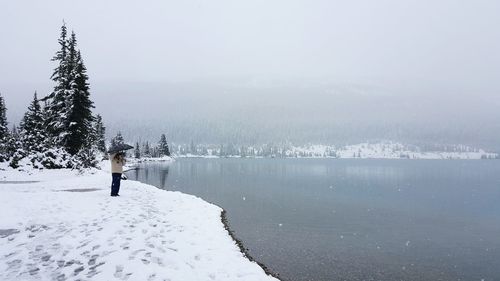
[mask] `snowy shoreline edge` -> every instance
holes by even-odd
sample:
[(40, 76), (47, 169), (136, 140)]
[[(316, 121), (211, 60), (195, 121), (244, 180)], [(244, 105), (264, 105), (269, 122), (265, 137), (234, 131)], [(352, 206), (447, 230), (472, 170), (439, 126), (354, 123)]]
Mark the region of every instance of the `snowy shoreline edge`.
[[(72, 280), (85, 274), (91, 281), (94, 277), (109, 280), (120, 279), (127, 271), (139, 280), (146, 280), (149, 274), (168, 277), (172, 280), (183, 280), (187, 276), (204, 276), (216, 280), (278, 280), (262, 264), (255, 261), (245, 252), (241, 242), (232, 236), (222, 208), (199, 197), (181, 192), (161, 190), (152, 185), (132, 180), (124, 182), (123, 196), (113, 201), (108, 194), (108, 174), (103, 171), (77, 175), (75, 171), (65, 170), (57, 171), (57, 180), (53, 179), (53, 170), (29, 175), (25, 172), (9, 170), (6, 174), (11, 182), (2, 181), (0, 201), (7, 210), (1, 216), (0, 229), (16, 229), (4, 239), (0, 239), (0, 249), (12, 255), (0, 258), (0, 280), (15, 280), (19, 277), (49, 279), (64, 274)], [(141, 259), (135, 249), (144, 249), (154, 253)], [(57, 245), (57, 248), (45, 248), (38, 251), (38, 245)], [(67, 260), (68, 267), (56, 267), (61, 260)], [(41, 180), (37, 182), (18, 182), (26, 178)], [(19, 263), (19, 267), (9, 267), (13, 260)], [(19, 242), (28, 243), (20, 248), (16, 246)], [(124, 271), (115, 272), (115, 265)], [(62, 236), (61, 229), (67, 234)], [(87, 262), (95, 265), (86, 266)], [(22, 204), (26, 201), (32, 204)]]
[[(248, 249), (244, 245), (243, 241), (237, 238), (233, 230), (231, 229), (229, 221), (227, 218), (227, 211), (222, 207), (214, 203), (206, 201), (202, 198), (195, 196), (199, 198), (209, 204), (216, 206), (221, 209), (220, 219), (224, 227), (228, 234), (237, 246), (245, 258), (252, 262), (256, 263), (267, 275), (275, 278), (281, 281), (285, 281), (280, 278), (278, 273), (274, 272), (261, 262), (258, 261), (253, 257), (249, 254)], [(133, 164), (131, 164), (128, 170), (124, 171), (125, 172), (134, 171), (132, 170), (140, 169), (139, 165), (144, 163), (153, 162), (169, 162), (171, 163), (175, 161), (175, 157), (168, 157), (161, 159), (156, 159), (152, 158), (148, 159), (142, 159), (138, 160), (134, 159)], [(175, 191), (184, 195), (191, 196), (195, 195), (187, 194), (179, 191)], [(138, 181), (136, 181), (145, 184), (158, 189), (158, 188), (152, 185)], [(166, 190), (159, 190), (162, 191), (168, 191)]]
[[(227, 218), (227, 211), (219, 206), (222, 209), (220, 217), (221, 217), (221, 221), (229, 235), (236, 244), (238, 247), (240, 251), (244, 256), (246, 258), (250, 261), (255, 263), (268, 275), (277, 279), (281, 281), (286, 281), (282, 279), (281, 278), (278, 273), (274, 272), (261, 262), (258, 261), (249, 254), (248, 250), (244, 245), (242, 241), (238, 238), (236, 236), (233, 230), (231, 230), (229, 222)], [(213, 204), (209, 202), (208, 202), (206, 203)]]

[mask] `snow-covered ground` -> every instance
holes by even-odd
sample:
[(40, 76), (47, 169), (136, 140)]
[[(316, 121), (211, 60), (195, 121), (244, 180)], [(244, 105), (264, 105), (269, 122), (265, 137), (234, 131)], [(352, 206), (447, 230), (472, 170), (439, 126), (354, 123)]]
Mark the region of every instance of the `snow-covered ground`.
[[(97, 170), (81, 175), (69, 170), (46, 171), (19, 172), (4, 168), (0, 173), (0, 207), (0, 280), (213, 280), (278, 280), (269, 276), (255, 263), (246, 259), (224, 228), (220, 217), (222, 209), (196, 197), (176, 192), (168, 192), (134, 181), (123, 181), (119, 197), (109, 197), (110, 173)], [(41, 181), (33, 183), (13, 183), (6, 180)]]

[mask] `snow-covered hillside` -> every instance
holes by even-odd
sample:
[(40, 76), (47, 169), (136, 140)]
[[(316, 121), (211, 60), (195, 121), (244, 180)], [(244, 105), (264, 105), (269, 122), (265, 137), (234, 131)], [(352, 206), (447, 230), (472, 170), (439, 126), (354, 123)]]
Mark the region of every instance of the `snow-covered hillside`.
[(232, 145), (221, 146), (209, 145), (201, 145), (179, 146), (175, 147), (176, 157), (262, 157), (305, 158), (352, 158), (409, 159), (494, 159), (500, 156), (496, 153), (488, 152), (482, 149), (474, 148), (462, 145), (440, 146), (435, 146), (422, 148), (414, 145), (406, 145), (398, 142), (384, 141), (385, 142), (363, 143), (350, 145), (340, 146), (316, 145), (294, 146), (290, 144), (241, 147), (236, 147)]
[(490, 153), (480, 149), (464, 148), (460, 150), (455, 148), (455, 151), (423, 151), (419, 147), (413, 146), (407, 146), (400, 143), (386, 142), (382, 142), (380, 143), (365, 143), (345, 146), (335, 150), (337, 157), (342, 158), (389, 158), (393, 159), (397, 158), (420, 159), (470, 159), (495, 158), (499, 155), (495, 153)]

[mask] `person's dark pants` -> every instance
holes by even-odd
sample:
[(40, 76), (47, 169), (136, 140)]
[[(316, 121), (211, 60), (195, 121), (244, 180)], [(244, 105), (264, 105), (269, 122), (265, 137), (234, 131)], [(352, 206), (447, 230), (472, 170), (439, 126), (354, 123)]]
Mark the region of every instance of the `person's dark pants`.
[(112, 173), (112, 181), (111, 192), (111, 196), (117, 196), (119, 192), (120, 186), (121, 177), (121, 173)]

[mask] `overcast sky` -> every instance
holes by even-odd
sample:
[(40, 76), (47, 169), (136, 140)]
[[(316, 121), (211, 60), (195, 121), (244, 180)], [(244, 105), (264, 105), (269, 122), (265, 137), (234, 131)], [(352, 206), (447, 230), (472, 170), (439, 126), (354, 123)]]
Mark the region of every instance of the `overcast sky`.
[[(43, 96), (54, 86), (49, 79), (54, 65), (50, 60), (58, 47), (57, 42), (63, 18), (69, 28), (75, 31), (89, 72), (93, 96), (98, 109), (114, 123), (118, 118), (108, 110), (121, 95), (154, 95), (157, 102), (171, 102), (175, 95), (164, 93), (168, 100), (162, 101), (162, 92), (177, 84), (189, 85), (210, 84), (214, 91), (232, 88), (231, 95), (239, 95), (238, 87), (252, 88), (257, 92), (272, 85), (280, 90), (265, 92), (280, 101), (288, 94), (287, 88), (301, 88), (305, 97), (311, 84), (316, 93), (334, 93), (342, 98), (353, 93), (338, 90), (346, 85), (367, 85), (366, 95), (392, 96), (403, 103), (435, 97), (460, 96), (458, 104), (430, 105), (432, 113), (442, 106), (447, 111), (469, 109), (478, 119), (473, 122), (487, 123), (487, 130), (496, 130), (499, 114), (495, 115), (494, 106), (500, 105), (500, 1), (414, 0), (295, 1), (291, 0), (213, 1), (93, 1), (3, 1), (0, 6), (0, 91), (7, 101), (9, 118), (17, 122), (35, 89)], [(202, 90), (192, 90), (182, 90), (182, 95), (191, 95), (193, 100), (207, 93)], [(132, 106), (130, 102), (122, 105), (127, 111)], [(140, 85), (149, 85), (150, 92), (142, 89)], [(450, 119), (457, 115), (449, 114), (440, 117)], [(143, 111), (160, 117), (158, 112)], [(476, 105), (472, 109), (468, 106), (472, 100)], [(364, 114), (353, 108), (354, 115)]]

